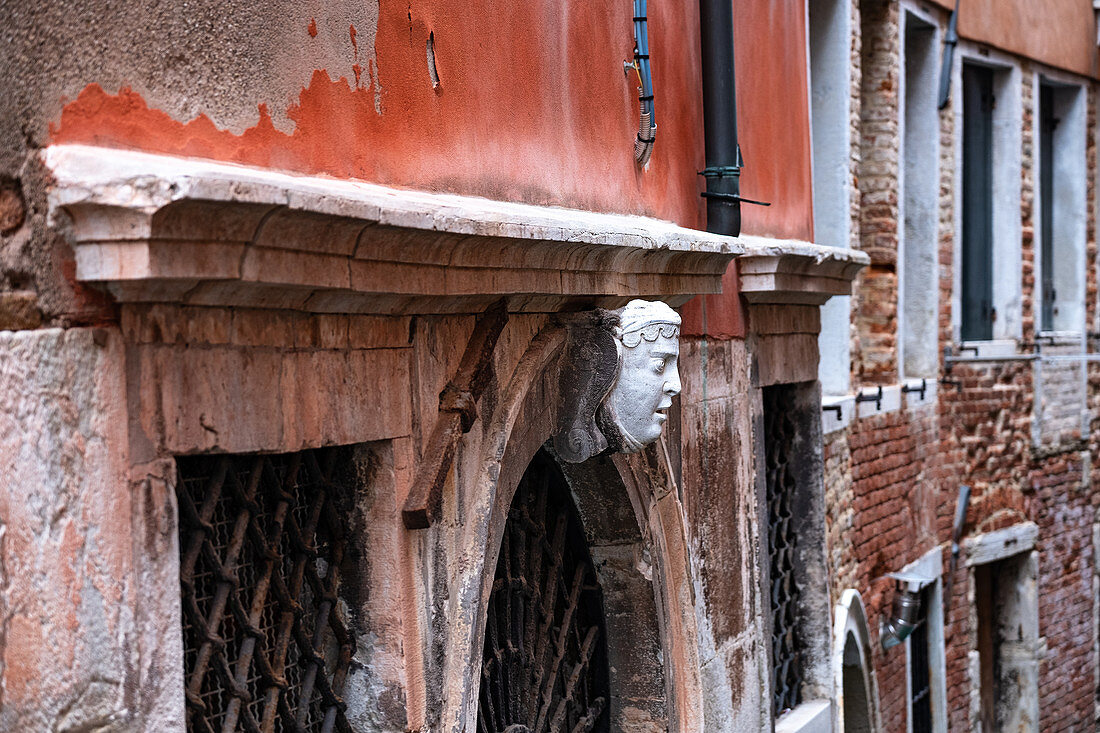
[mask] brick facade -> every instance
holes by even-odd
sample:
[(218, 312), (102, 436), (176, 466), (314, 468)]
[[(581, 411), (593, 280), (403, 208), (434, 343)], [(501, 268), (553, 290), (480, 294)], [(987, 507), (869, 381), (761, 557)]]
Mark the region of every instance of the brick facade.
[[(964, 538), (1032, 522), (1037, 525), (1039, 635), (1045, 644), (1038, 667), (1039, 731), (1093, 730), (1096, 721), (1097, 613), (1094, 534), (1096, 506), (1100, 505), (1094, 456), (1100, 447), (1100, 367), (1097, 363), (1009, 361), (984, 364), (957, 364), (949, 371), (940, 372), (957, 383), (940, 383), (933, 406), (903, 403), (897, 411), (854, 419), (848, 426), (824, 436), (829, 556), (833, 599), (848, 587), (859, 589), (868, 612), (881, 722), (887, 731), (906, 730), (907, 658), (903, 646), (884, 652), (878, 642), (878, 620), (888, 613), (895, 591), (886, 573), (899, 570), (938, 545), (949, 549), (956, 498), (961, 484), (973, 486)], [(853, 299), (852, 390), (897, 382), (897, 293), (898, 203), (901, 174), (898, 89), (902, 13), (929, 11), (895, 2), (853, 1), (853, 110), (852, 147), (858, 151), (856, 241), (872, 258)], [(1021, 327), (1016, 354), (1030, 354), (1037, 333), (1036, 240), (1037, 135), (1033, 121), (1038, 79), (1047, 69), (1026, 59), (1002, 55), (995, 59), (1019, 69), (1021, 110), (1020, 127)], [(957, 318), (952, 312), (958, 273), (956, 233), (960, 230), (957, 111), (962, 98), (956, 73), (950, 104), (939, 113), (939, 347), (956, 346)], [(973, 731), (976, 715), (972, 575), (961, 563), (955, 573), (944, 631), (948, 720), (951, 731)], [(1089, 330), (1097, 328), (1096, 213), (1096, 86), (1083, 78), (1087, 101), (1087, 246), (1086, 311)], [(1079, 343), (1043, 347), (1044, 354), (1080, 354)], [(932, 19), (943, 33), (948, 15), (938, 13)], [(1082, 409), (1088, 409), (1088, 433), (1082, 434)]]

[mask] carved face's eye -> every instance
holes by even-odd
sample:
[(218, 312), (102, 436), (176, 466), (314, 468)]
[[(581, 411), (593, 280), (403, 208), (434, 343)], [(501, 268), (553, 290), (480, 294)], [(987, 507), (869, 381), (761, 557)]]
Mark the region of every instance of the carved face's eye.
[(651, 358), (651, 364), (653, 371), (657, 374), (663, 374), (666, 366), (666, 360), (662, 358)]

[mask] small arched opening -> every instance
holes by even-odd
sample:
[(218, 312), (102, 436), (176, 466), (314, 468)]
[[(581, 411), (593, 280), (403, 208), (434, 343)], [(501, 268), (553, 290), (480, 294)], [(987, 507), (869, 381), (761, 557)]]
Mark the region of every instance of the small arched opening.
[(834, 631), (834, 680), (839, 692), (838, 701), (838, 722), (841, 730), (847, 733), (875, 733), (881, 729), (875, 704), (876, 696), (875, 685), (870, 655), (872, 647), (865, 611), (860, 594), (855, 589), (847, 589), (842, 593), (840, 601), (836, 607)]
[(610, 684), (607, 655), (607, 634), (602, 590), (568, 484), (552, 458), (542, 450), (532, 460), (515, 491), (503, 531), (492, 590), (488, 601), (477, 719), (478, 733), (534, 733), (544, 731), (604, 732), (609, 731)]
[(843, 653), (842, 677), (843, 713), (843, 733), (869, 733), (873, 730), (870, 713), (869, 699), (865, 673), (862, 663), (862, 653), (854, 633), (848, 631)]

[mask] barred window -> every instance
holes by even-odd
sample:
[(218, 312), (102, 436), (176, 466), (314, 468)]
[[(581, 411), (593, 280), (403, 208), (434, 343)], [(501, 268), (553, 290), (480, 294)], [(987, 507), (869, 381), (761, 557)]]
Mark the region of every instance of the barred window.
[(931, 600), (931, 594), (927, 587), (921, 594), (920, 616), (909, 638), (910, 686), (910, 698), (912, 714), (911, 729), (913, 733), (932, 733), (931, 678), (929, 646), (928, 611)]
[(183, 618), (187, 729), (194, 731), (350, 731), (340, 696), (354, 648), (338, 599), (345, 546), (344, 511), (338, 506), (352, 494), (338, 469), (347, 454), (337, 448), (280, 455), (183, 456), (177, 460), (180, 527), (180, 572)]
[(800, 704), (803, 678), (803, 658), (797, 623), (800, 589), (795, 575), (796, 552), (796, 534), (792, 521), (792, 505), (797, 484), (793, 464), (796, 425), (793, 416), (799, 413), (794, 385), (780, 385), (763, 388), (763, 401), (766, 501), (768, 512), (768, 547), (770, 562), (770, 599), (772, 618), (771, 652), (773, 680), (773, 711), (776, 716)]
[(568, 731), (574, 733), (608, 733), (610, 688), (602, 592), (568, 485), (553, 459), (541, 451), (532, 461), (516, 491), (503, 534), (487, 615), (477, 722), (477, 733), (528, 733), (536, 731)]

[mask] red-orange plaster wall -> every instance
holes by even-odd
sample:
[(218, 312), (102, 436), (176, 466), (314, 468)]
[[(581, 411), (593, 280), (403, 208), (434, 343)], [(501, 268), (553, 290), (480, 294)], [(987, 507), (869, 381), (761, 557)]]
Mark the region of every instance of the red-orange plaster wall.
[[(1059, 68), (1095, 78), (1100, 77), (1100, 60), (1098, 56), (1096, 15), (1091, 4), (1085, 0), (961, 0), (959, 4), (958, 31), (961, 38), (985, 44)], [(932, 0), (949, 11), (955, 6), (954, 0)]]
[[(376, 65), (356, 59), (356, 70), (317, 70), (287, 115), (295, 126), (289, 134), (275, 128), (261, 97), (257, 124), (238, 135), (219, 128), (206, 116), (180, 121), (150, 106), (129, 88), (109, 95), (92, 80), (50, 127), (53, 142), (80, 142), (210, 158), (308, 173), (357, 178), (393, 185), (598, 210), (651, 215), (700, 229), (706, 225), (698, 172), (703, 166), (698, 5), (652, 3), (649, 26), (658, 128), (657, 144), (647, 170), (633, 162), (632, 145), (637, 119), (637, 76), (623, 72), (623, 60), (633, 57), (632, 6), (628, 0), (612, 3), (542, 0), (502, 4), (487, 1), (439, 0), (415, 4), (382, 0), (374, 45)], [(810, 228), (809, 150), (806, 130), (804, 24), (798, 2), (755, 0), (738, 4), (738, 56), (746, 193), (775, 202), (771, 208), (746, 213), (746, 232), (807, 238)], [(440, 86), (430, 84), (425, 44), (432, 34)], [(301, 28), (301, 44), (316, 43), (316, 23)]]
[(808, 91), (808, 76), (805, 2), (800, 0), (734, 0), (738, 126), (739, 142), (746, 162), (741, 177), (741, 192), (748, 198), (772, 203), (769, 207), (746, 205), (742, 206), (742, 229), (744, 233), (809, 241), (813, 240), (811, 145)]
[[(772, 203), (769, 207), (742, 205), (742, 231), (746, 234), (813, 241), (811, 145), (808, 93), (805, 4), (798, 0), (734, 0), (738, 125), (739, 142), (746, 162), (741, 177), (741, 193), (748, 198)], [(731, 267), (724, 276), (722, 294), (697, 297), (682, 308), (683, 332), (687, 335), (707, 335), (718, 338), (743, 338), (748, 328), (740, 299), (736, 267)]]
[[(481, 0), (435, 0), (415, 4), (381, 0), (375, 47), (376, 67), (334, 79), (319, 69), (287, 114), (296, 126), (288, 135), (272, 126), (261, 98), (258, 124), (238, 135), (219, 129), (205, 116), (182, 122), (150, 107), (130, 89), (110, 95), (92, 83), (67, 105), (51, 130), (53, 142), (81, 142), (219, 159), (308, 173), (357, 178), (386, 184), (596, 210), (645, 214), (700, 228), (705, 222), (700, 195), (702, 158), (698, 14), (696, 4), (654, 3), (650, 9), (650, 36), (659, 138), (647, 170), (633, 161), (633, 139), (637, 129), (637, 77), (624, 73), (623, 61), (633, 57), (632, 3), (544, 0), (504, 3)], [(433, 89), (425, 56), (429, 33), (433, 38), (439, 86)], [(301, 44), (313, 43), (310, 27), (302, 26)], [(380, 84), (380, 113), (375, 109), (375, 84)]]

